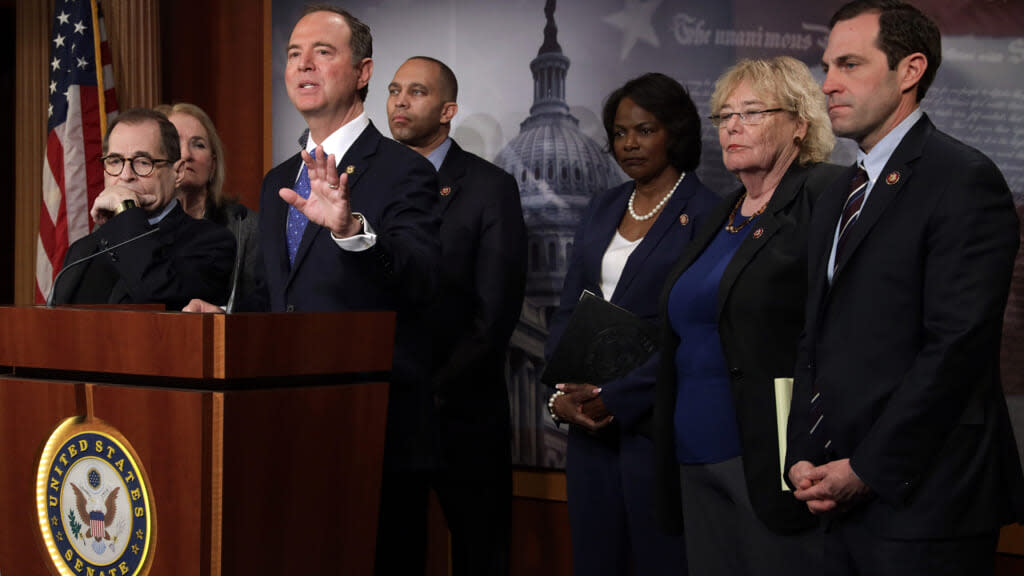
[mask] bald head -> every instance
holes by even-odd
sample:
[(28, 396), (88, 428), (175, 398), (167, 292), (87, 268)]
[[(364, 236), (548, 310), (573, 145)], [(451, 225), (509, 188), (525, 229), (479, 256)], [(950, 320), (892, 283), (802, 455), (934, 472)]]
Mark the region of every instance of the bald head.
[(435, 58), (418, 56), (409, 59), (397, 70), (388, 88), (387, 108), (389, 125), (393, 138), (426, 156), (435, 149), (448, 137), (451, 121), (457, 111), (457, 82), (450, 68)]

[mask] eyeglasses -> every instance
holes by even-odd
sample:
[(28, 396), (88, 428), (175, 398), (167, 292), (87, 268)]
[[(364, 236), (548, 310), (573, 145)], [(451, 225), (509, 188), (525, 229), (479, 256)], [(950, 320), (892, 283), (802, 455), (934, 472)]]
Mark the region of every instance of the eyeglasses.
[(119, 176), (122, 172), (126, 164), (130, 164), (134, 174), (140, 177), (145, 177), (151, 174), (155, 170), (157, 163), (172, 163), (166, 159), (157, 159), (146, 156), (138, 156), (128, 159), (118, 155), (109, 155), (100, 158), (103, 164), (105, 172), (111, 176)]
[(713, 126), (717, 128), (727, 125), (730, 119), (735, 116), (739, 118), (741, 124), (746, 126), (757, 125), (763, 121), (764, 115), (777, 112), (794, 112), (783, 108), (774, 108), (759, 111), (755, 110), (743, 112), (735, 112), (723, 114), (711, 115), (709, 118)]

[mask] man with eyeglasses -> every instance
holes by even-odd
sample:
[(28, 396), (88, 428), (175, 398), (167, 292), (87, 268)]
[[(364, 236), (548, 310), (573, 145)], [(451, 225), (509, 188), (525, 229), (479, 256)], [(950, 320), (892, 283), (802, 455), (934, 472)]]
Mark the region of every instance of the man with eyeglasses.
[(97, 226), (91, 234), (75, 242), (69, 249), (64, 262), (67, 272), (56, 279), (52, 300), (53, 304), (107, 304), (162, 303), (172, 310), (181, 309), (189, 299), (198, 295), (211, 302), (224, 303), (228, 296), (235, 249), (235, 239), (227, 229), (206, 220), (196, 220), (187, 216), (175, 198), (175, 176), (181, 165), (179, 139), (176, 129), (163, 114), (148, 109), (132, 109), (122, 113), (111, 122), (103, 146), (103, 157), (98, 160), (105, 173), (105, 188), (95, 199), (90, 213)]

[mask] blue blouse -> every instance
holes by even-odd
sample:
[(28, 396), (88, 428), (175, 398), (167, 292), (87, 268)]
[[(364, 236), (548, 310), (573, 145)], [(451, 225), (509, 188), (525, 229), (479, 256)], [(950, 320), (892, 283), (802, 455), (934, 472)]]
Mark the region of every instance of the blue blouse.
[(668, 305), (669, 323), (681, 340), (674, 354), (677, 378), (677, 396), (674, 417), (676, 452), (678, 461), (684, 465), (721, 462), (741, 455), (741, 447), (730, 385), (730, 379), (718, 330), (717, 301), (719, 287), (724, 270), (743, 241), (755, 226), (756, 214), (738, 233), (726, 232), (724, 225), (706, 249), (677, 280), (670, 293)]

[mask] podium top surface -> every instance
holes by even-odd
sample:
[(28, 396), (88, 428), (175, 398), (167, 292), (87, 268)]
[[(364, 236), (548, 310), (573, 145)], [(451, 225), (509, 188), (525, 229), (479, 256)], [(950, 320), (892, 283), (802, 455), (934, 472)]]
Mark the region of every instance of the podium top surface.
[(19, 368), (199, 380), (263, 379), (276, 377), (388, 372), (391, 368), (395, 313), (389, 312), (300, 313), (272, 314), (205, 314), (85, 308), (0, 307), (0, 366)]

